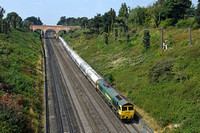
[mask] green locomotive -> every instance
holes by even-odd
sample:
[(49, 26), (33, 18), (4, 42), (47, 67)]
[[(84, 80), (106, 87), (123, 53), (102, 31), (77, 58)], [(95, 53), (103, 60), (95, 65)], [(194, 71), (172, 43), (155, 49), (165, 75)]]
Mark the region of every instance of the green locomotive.
[(97, 88), (103, 95), (110, 104), (113, 107), (117, 114), (120, 119), (124, 119), (128, 120), (133, 119), (134, 115), (135, 109), (134, 105), (125, 98), (114, 88), (103, 79), (99, 79), (97, 82)]

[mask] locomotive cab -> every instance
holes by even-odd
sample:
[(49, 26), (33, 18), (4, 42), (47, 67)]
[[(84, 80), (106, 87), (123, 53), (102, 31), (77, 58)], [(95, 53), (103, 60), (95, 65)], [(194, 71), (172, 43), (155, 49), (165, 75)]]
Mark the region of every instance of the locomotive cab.
[(134, 115), (134, 109), (135, 111), (134, 106), (135, 105), (129, 104), (125, 104), (127, 105), (120, 106), (119, 109), (120, 119), (127, 119), (125, 120), (133, 119)]

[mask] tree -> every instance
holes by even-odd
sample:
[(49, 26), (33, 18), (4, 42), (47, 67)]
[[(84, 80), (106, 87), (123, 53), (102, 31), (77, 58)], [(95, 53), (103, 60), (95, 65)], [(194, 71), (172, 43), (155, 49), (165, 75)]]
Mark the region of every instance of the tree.
[(126, 4), (127, 3), (122, 3), (121, 7), (119, 11), (119, 16), (118, 14), (119, 19), (121, 19), (125, 22), (123, 26), (124, 26), (124, 32), (127, 33), (128, 29), (128, 21), (129, 15), (128, 8)]
[(22, 27), (22, 18), (18, 16), (16, 19), (16, 26), (20, 28)]
[(34, 25), (37, 25), (37, 18), (33, 16), (29, 17), (28, 17), (23, 21), (27, 21), (28, 24), (28, 22)]
[(125, 29), (124, 28), (126, 28), (126, 25), (123, 19), (116, 18), (118, 19), (116, 19), (115, 28), (119, 29), (118, 30), (118, 37), (122, 36), (121, 35), (121, 31), (124, 29), (125, 32)]
[(2, 19), (5, 12), (4, 8), (0, 6), (0, 19)]
[(94, 17), (93, 21), (93, 25), (97, 32), (98, 35), (100, 32), (100, 27), (102, 27), (102, 19), (101, 14), (96, 14), (98, 15)]
[(87, 17), (83, 17), (82, 19), (81, 17), (80, 24), (80, 25), (82, 28), (86, 28), (88, 24), (88, 18)]
[(161, 18), (163, 11), (163, 7), (165, 0), (159, 0), (154, 3), (153, 4), (151, 12), (152, 11), (153, 20), (155, 21), (156, 25), (157, 28), (158, 26), (161, 22)]
[(177, 21), (178, 23), (178, 20), (183, 19), (185, 14), (186, 14), (187, 9), (189, 9), (191, 7), (192, 3), (190, 0), (166, 0), (163, 6), (163, 16), (166, 20), (168, 18), (172, 18), (174, 21), (174, 25)]
[(14, 27), (12, 28), (15, 28), (20, 25), (22, 24), (20, 24), (22, 20), (20, 16), (15, 12), (10, 12), (12, 13), (8, 13), (6, 19), (7, 17), (8, 23), (12, 26)]
[(195, 7), (192, 3), (192, 6), (190, 8), (186, 9), (186, 13), (184, 18), (187, 19), (191, 17), (194, 17), (195, 15)]
[(128, 23), (128, 16), (129, 18), (128, 8), (126, 4), (127, 3), (122, 3), (121, 6), (120, 10), (119, 8), (119, 13), (118, 17), (121, 18), (123, 18), (127, 25)]
[(146, 50), (150, 48), (150, 34), (149, 30), (145, 30), (144, 33), (143, 41), (143, 45)]
[(1, 24), (0, 29), (0, 33), (3, 33), (3, 16), (5, 12), (4, 8), (0, 6), (0, 18)]
[(23, 28), (27, 29), (28, 30), (30, 25), (34, 25), (34, 23), (29, 21), (30, 20), (24, 20), (23, 23)]
[(3, 28), (2, 33), (7, 34), (8, 34), (9, 26), (8, 20), (6, 19), (7, 18), (3, 19)]
[(29, 17), (27, 17), (23, 22), (23, 24), (24, 28), (29, 29), (29, 26), (32, 25), (43, 25), (42, 20), (41, 22), (40, 17), (37, 18), (33, 16)]
[(66, 16), (62, 16), (58, 22), (57, 25), (65, 25), (66, 21)]
[(108, 32), (107, 33), (111, 31), (113, 31), (114, 27), (114, 25), (116, 18), (116, 14), (115, 10), (111, 8), (110, 11), (106, 12), (102, 17), (103, 17), (103, 20), (104, 32)]
[(101, 14), (96, 14), (98, 15), (94, 16), (94, 18), (90, 19), (88, 22), (88, 28), (90, 29), (90, 33), (93, 33), (100, 34), (100, 28), (103, 27), (102, 21), (102, 17)]
[(37, 25), (43, 25), (42, 20), (41, 22), (40, 17), (38, 17), (37, 20)]
[(76, 25), (76, 21), (77, 19), (73, 17), (68, 17), (70, 18), (67, 18), (65, 22), (67, 23), (64, 23), (68, 26), (75, 26)]
[(137, 6), (139, 7), (137, 7), (134, 9), (132, 9), (130, 15), (135, 24), (134, 23), (135, 27), (136, 27), (140, 25), (140, 26), (144, 26), (145, 22), (146, 12), (147, 9), (143, 7)]
[(198, 3), (197, 8), (195, 14), (195, 20), (200, 26), (200, 0), (198, 0)]

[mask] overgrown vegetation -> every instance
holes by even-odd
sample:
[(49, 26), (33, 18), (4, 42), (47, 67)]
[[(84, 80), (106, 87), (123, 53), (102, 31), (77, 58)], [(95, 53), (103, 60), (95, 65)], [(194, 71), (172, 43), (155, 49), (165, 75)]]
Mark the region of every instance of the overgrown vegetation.
[(0, 80), (0, 132), (8, 133), (15, 132), (42, 132), (43, 128), (43, 112), (44, 108), (43, 101), (43, 76), (42, 71), (41, 42), (39, 39), (39, 35), (35, 33), (29, 32), (24, 32), (17, 30), (12, 30), (6, 35), (0, 34)]
[(10, 133), (31, 132), (29, 133), (38, 132), (43, 132), (43, 118), (44, 114), (43, 95), (43, 66), (42, 53), (41, 49), (42, 45), (39, 34), (35, 33), (29, 31), (29, 25), (37, 21), (37, 24), (42, 24), (39, 18), (33, 19), (36, 17), (30, 17), (23, 21), (21, 17), (17, 13), (13, 12), (7, 14), (6, 18), (3, 18), (5, 11), (0, 5), (0, 132), (5, 133)]
[(143, 41), (143, 45), (146, 51), (147, 50), (150, 48), (150, 35), (149, 30), (145, 30), (144, 33)]

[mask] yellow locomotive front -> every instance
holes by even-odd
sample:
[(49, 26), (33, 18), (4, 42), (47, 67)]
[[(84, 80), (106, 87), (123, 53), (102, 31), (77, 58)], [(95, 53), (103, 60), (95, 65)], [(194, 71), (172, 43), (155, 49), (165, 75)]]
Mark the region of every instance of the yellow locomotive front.
[(122, 107), (121, 105), (118, 111), (119, 115), (120, 115), (120, 119), (127, 119), (125, 120), (133, 119), (134, 115), (134, 111), (135, 111), (134, 105), (123, 105)]

